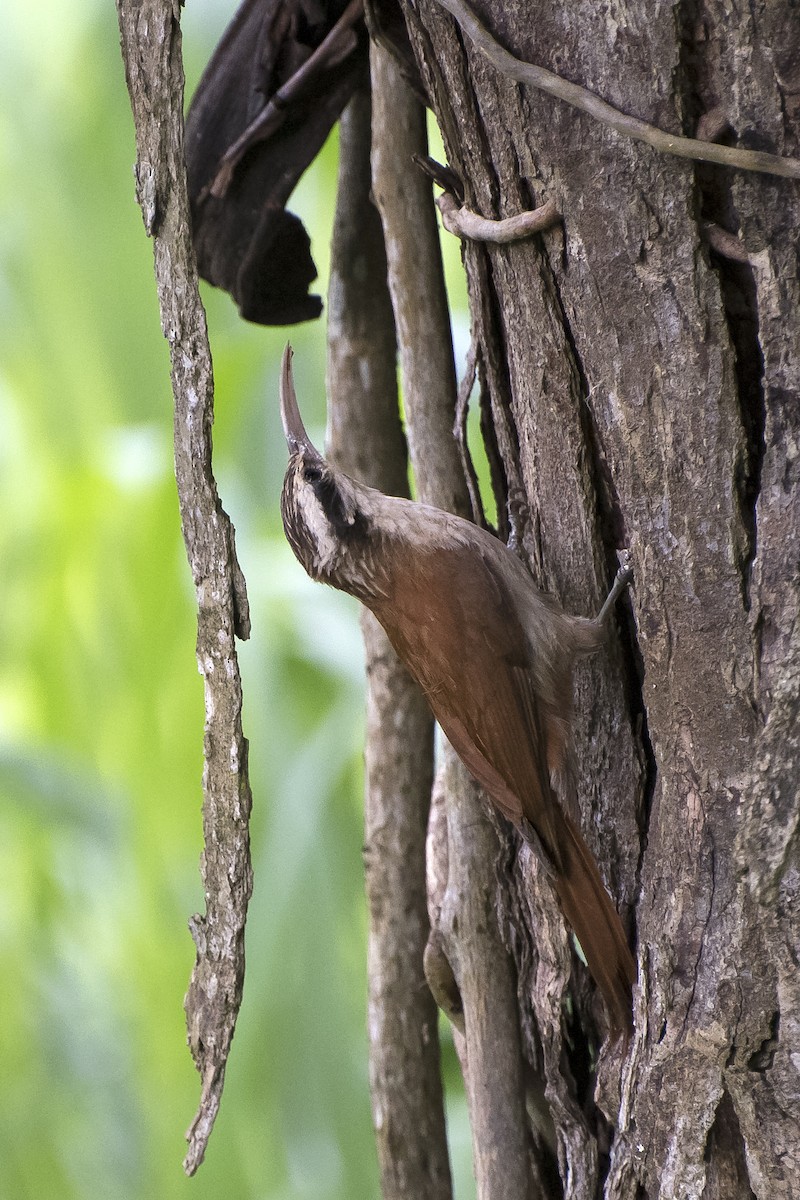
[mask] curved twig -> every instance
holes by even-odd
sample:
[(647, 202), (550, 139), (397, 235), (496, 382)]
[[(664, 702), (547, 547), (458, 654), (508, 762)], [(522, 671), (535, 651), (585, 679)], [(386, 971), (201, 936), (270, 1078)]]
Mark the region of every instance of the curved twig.
[(704, 221), (700, 226), (701, 233), (711, 248), (724, 257), (730, 260), (741, 263), (750, 263), (752, 257), (745, 244), (734, 234), (712, 222)]
[(444, 227), (456, 236), (474, 241), (496, 244), (505, 244), (524, 239), (549, 228), (562, 218), (555, 201), (550, 200), (536, 209), (527, 211), (505, 218), (496, 220), (480, 216), (464, 206), (460, 206), (456, 198), (450, 192), (443, 192), (435, 202), (441, 213)]
[(498, 43), (463, 0), (438, 0), (439, 4), (451, 14), (477, 47), (502, 74), (553, 96), (586, 113), (623, 136), (646, 143), (659, 152), (693, 160), (713, 163), (738, 169), (796, 179), (800, 179), (800, 160), (762, 152), (726, 146), (670, 134), (641, 120), (621, 112), (588, 90), (564, 79), (546, 69), (518, 59)]

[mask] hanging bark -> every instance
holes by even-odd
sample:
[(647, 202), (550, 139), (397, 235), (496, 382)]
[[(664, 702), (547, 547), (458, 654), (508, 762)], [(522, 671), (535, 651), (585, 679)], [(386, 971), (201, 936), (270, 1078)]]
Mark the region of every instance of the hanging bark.
[[(611, 575), (615, 548), (630, 545), (637, 577), (632, 611), (608, 650), (581, 670), (575, 687), (583, 830), (635, 935), (639, 957), (635, 1036), (627, 1055), (599, 1051), (588, 980), (563, 943), (543, 935), (536, 864), (524, 856), (503, 891), (519, 976), (520, 1023), (531, 1061), (540, 1035), (565, 1195), (582, 1198), (791, 1196), (800, 1176), (798, 906), (800, 631), (798, 454), (800, 360), (798, 262), (800, 195), (796, 181), (669, 157), (498, 71), (435, 0), (403, 5), (415, 51), (468, 210), (496, 221), (556, 200), (564, 225), (509, 246), (463, 243), (474, 329), (486, 384), (484, 395), (508, 490), (524, 489), (531, 515), (522, 539), (533, 573), (571, 612), (593, 612)], [(576, 81), (620, 110), (669, 133), (702, 140), (714, 121), (726, 142), (784, 157), (797, 156), (799, 30), (789, 3), (742, 11), (721, 3), (617, 9), (552, 2), (475, 7), (494, 38), (514, 56)]]
[(200, 299), (190, 225), (183, 147), (183, 92), (179, 8), (168, 0), (117, 0), (122, 49), (135, 124), (137, 193), (147, 232), (154, 240), (155, 270), (163, 332), (169, 343), (174, 404), (175, 469), (183, 534), (198, 601), (197, 662), (204, 679), (206, 709), (203, 785), (204, 851), (201, 864), (207, 911), (190, 919), (197, 957), (185, 1003), (189, 1044), (203, 1084), (199, 1108), (189, 1130), (185, 1170), (192, 1175), (202, 1161), (221, 1101), (226, 1066), (242, 995), (244, 972), (244, 927), (252, 883), (249, 843), (250, 788), (248, 774), (248, 744), (242, 729), (242, 689), (234, 639), (249, 637), (250, 625), (245, 583), (236, 556), (233, 525), (220, 502), (212, 467), (213, 378), (205, 315)]

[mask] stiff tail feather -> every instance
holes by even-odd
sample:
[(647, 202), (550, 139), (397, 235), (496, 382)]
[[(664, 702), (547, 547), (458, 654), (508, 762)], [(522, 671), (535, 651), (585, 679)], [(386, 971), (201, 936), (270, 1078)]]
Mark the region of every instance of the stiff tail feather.
[(554, 882), (564, 914), (580, 944), (590, 971), (603, 996), (614, 1033), (628, 1036), (632, 1030), (632, 987), (636, 977), (636, 969), (619, 916), (605, 888), (592, 855), (578, 830), (568, 816), (563, 812), (564, 838), (560, 845), (563, 855), (563, 871), (557, 872)]

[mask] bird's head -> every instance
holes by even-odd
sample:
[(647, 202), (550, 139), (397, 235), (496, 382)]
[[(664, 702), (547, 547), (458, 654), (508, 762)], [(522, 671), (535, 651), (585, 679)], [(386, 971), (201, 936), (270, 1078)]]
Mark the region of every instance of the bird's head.
[(312, 444), (304, 427), (297, 403), (291, 368), (292, 350), (288, 344), (283, 355), (280, 386), (281, 417), (289, 451), (289, 460), (281, 498), (281, 514), (287, 538), (297, 558), (312, 578), (325, 581), (349, 591), (357, 591), (349, 579), (351, 560), (358, 558), (358, 545), (366, 535), (368, 522), (360, 502), (363, 493), (368, 491), (331, 466)]

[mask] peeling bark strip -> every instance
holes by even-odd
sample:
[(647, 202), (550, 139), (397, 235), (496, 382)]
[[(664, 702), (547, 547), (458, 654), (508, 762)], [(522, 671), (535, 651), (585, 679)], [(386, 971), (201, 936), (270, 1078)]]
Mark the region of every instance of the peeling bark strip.
[[(429, 929), (426, 894), (425, 843), (433, 773), (433, 720), (422, 692), (399, 661), (379, 623), (365, 608), (362, 613), (367, 683), (367, 732), (365, 754), (365, 860), (369, 921), (368, 955), (370, 1086), (383, 1200), (449, 1200), (452, 1195), (441, 1080), (436, 1006), (423, 980), (423, 956)], [(328, 336), (329, 449), (332, 462), (355, 478), (392, 495), (408, 495), (407, 452), (399, 415), (394, 321), (386, 280), (386, 260), (380, 220), (370, 198), (370, 103), (368, 93), (356, 93), (341, 120), (339, 178), (331, 260)]]
[(198, 600), (197, 660), (205, 683), (204, 792), (203, 820), (205, 845), (202, 863), (207, 915), (193, 917), (190, 923), (198, 954), (186, 1000), (188, 1039), (202, 1082), (201, 1104), (187, 1135), (189, 1146), (183, 1168), (192, 1175), (202, 1160), (221, 1100), (226, 1063), (241, 1000), (244, 971), (244, 925), (252, 885), (248, 826), (251, 798), (247, 769), (248, 745), (241, 728), (241, 685), (234, 639), (249, 637), (249, 614), (244, 580), (236, 558), (233, 527), (220, 502), (212, 470), (213, 377), (204, 311), (200, 302), (190, 228), (183, 148), (183, 82), (178, 3), (167, 0), (117, 0), (123, 58), (136, 128), (138, 196), (148, 233), (154, 237), (155, 268), (163, 332), (170, 346), (174, 402), (175, 467), (183, 533)]

